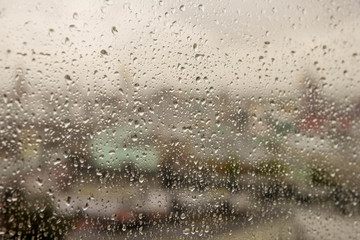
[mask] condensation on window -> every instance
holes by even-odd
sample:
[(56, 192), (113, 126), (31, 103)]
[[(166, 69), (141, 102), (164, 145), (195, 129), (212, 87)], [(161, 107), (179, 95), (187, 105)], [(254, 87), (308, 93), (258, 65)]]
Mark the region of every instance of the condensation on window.
[(6, 239), (296, 239), (360, 239), (360, 160), (359, 156), (360, 136), (360, 6), (357, 0), (303, 1), (222, 0), (198, 1), (97, 0), (93, 1), (16, 0), (0, 2), (0, 157), (0, 237)]

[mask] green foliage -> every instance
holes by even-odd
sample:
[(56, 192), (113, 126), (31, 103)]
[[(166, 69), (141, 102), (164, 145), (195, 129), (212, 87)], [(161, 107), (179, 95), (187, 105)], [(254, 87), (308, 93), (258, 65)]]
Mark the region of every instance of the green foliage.
[(333, 174), (333, 177), (328, 169), (322, 168), (313, 164), (300, 164), (292, 167), (293, 171), (292, 170), (293, 174), (292, 176), (295, 181), (299, 184), (304, 184), (310, 186), (335, 186), (337, 185), (336, 178)]
[(278, 123), (275, 128), (276, 129), (276, 133), (278, 134), (282, 134), (284, 135), (290, 133), (295, 133), (295, 128), (293, 124), (289, 122), (280, 122), (282, 123)]
[(331, 176), (330, 172), (325, 169), (316, 167), (312, 167), (311, 170), (311, 183), (316, 186), (334, 186), (336, 185), (336, 181), (334, 177)]
[(281, 177), (285, 176), (286, 173), (289, 173), (289, 169), (288, 166), (285, 165), (285, 163), (279, 160), (275, 159), (270, 159), (260, 163), (257, 167), (255, 171), (256, 173), (257, 174), (265, 176), (276, 177)]
[(65, 235), (70, 229), (72, 221), (63, 217), (57, 215), (52, 208), (50, 203), (50, 199), (46, 198), (27, 199), (26, 194), (20, 190), (11, 188), (6, 190), (5, 194), (3, 195), (0, 222), (2, 222), (5, 230), (5, 238), (28, 239), (63, 239)]

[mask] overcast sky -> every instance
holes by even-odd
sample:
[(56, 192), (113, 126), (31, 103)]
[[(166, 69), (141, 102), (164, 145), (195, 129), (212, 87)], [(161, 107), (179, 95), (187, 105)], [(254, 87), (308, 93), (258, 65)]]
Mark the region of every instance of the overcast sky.
[(71, 1), (46, 0), (38, 1), (15, 0), (11, 1), (0, 0), (0, 51), (2, 92), (13, 87), (15, 71), (19, 67), (26, 72), (26, 79), (34, 91), (64, 91), (67, 80), (63, 77), (68, 74), (75, 82), (74, 86), (82, 91), (115, 93), (121, 87), (127, 90), (123, 72), (127, 73), (128, 84), (138, 83), (141, 90), (148, 94), (159, 88), (168, 87), (203, 91), (211, 86), (217, 91), (227, 91), (233, 94), (246, 95), (278, 95), (283, 93), (291, 95), (296, 93), (299, 80), (307, 72), (324, 83), (324, 92), (329, 96), (357, 98), (360, 91), (359, 67), (360, 59), (360, 2), (353, 0), (317, 1), (295, 0), (291, 1), (237, 0), (215, 1), (89, 1), (85, 0)]

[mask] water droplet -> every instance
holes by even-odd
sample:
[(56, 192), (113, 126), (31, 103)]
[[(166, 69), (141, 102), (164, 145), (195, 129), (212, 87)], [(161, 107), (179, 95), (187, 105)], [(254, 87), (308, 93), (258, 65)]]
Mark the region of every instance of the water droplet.
[(89, 206), (87, 202), (83, 208), (84, 212), (85, 211), (87, 210)]
[(135, 134), (134, 133), (131, 137), (131, 139), (133, 142), (137, 142), (138, 140), (138, 136)]
[(68, 206), (70, 206), (71, 201), (71, 197), (69, 195), (65, 200), (65, 204)]
[(101, 55), (106, 56), (108, 56), (108, 52), (104, 49), (103, 49), (100, 51)]
[(55, 166), (60, 164), (61, 162), (62, 161), (58, 158), (54, 161), (53, 165), (54, 163)]
[(43, 180), (39, 178), (36, 179), (36, 184), (41, 187), (43, 184)]
[(142, 183), (143, 183), (145, 179), (143, 174), (141, 174), (139, 178), (139, 182)]
[(118, 31), (116, 27), (114, 25), (111, 30), (112, 33), (114, 34), (118, 33)]

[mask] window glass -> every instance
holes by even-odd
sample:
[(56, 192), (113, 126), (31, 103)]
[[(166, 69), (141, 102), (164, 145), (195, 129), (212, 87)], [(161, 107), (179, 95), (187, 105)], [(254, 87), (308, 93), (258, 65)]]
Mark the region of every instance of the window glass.
[(93, 1), (15, 0), (0, 2), (0, 95), (0, 236), (5, 239), (318, 239), (360, 239), (360, 165), (359, 160), (360, 128), (360, 49), (360, 6), (357, 0), (271, 1), (255, 0), (123, 1), (99, 0)]

